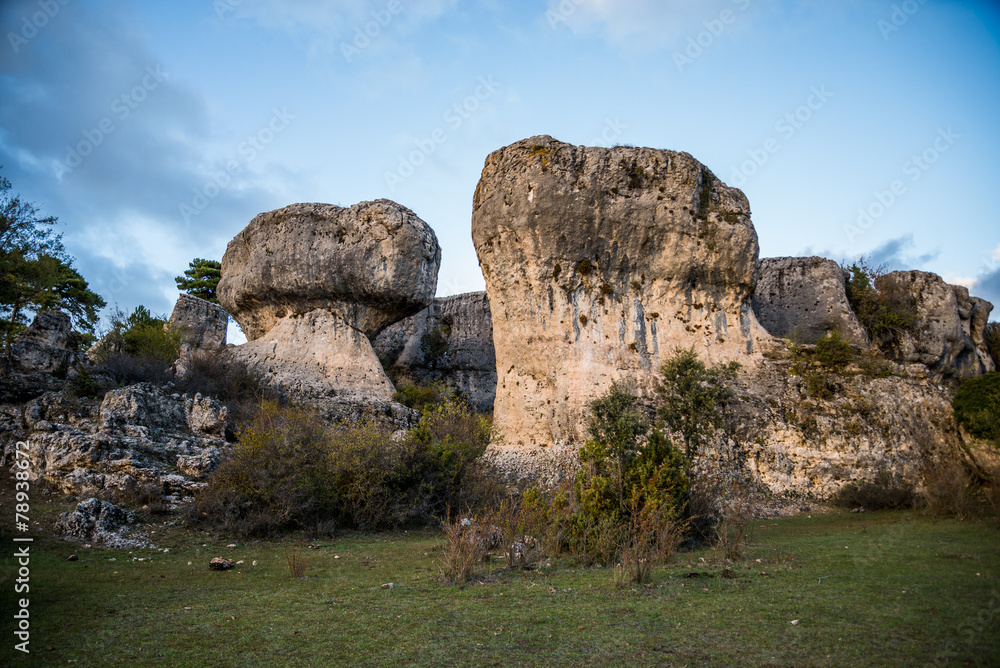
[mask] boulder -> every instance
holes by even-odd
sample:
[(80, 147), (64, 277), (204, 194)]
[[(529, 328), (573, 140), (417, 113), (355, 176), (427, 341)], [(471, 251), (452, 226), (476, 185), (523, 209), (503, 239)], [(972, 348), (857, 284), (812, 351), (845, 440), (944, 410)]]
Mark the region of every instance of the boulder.
[(223, 308), (206, 300), (186, 294), (181, 294), (168, 321), (164, 327), (169, 330), (180, 333), (180, 353), (183, 358), (198, 354), (217, 352), (225, 347), (226, 343), (229, 316)]
[(590, 402), (617, 380), (632, 380), (642, 395), (651, 394), (660, 362), (680, 347), (694, 348), (708, 364), (758, 358), (760, 342), (771, 338), (756, 320), (750, 305), (757, 278), (758, 243), (745, 194), (722, 183), (710, 170), (686, 153), (633, 147), (596, 148), (572, 146), (541, 135), (501, 149), (488, 156), (474, 199), (472, 231), (493, 315), (498, 381), (494, 421), (504, 440), (493, 451), (519, 452), (523, 462), (542, 447), (580, 444), (585, 439)]
[(37, 314), (31, 324), (22, 332), (11, 346), (9, 353), (11, 373), (18, 374), (53, 373), (61, 370), (65, 371), (76, 361), (77, 336), (72, 330), (72, 322), (70, 316), (60, 311), (42, 311)]
[(225, 438), (229, 412), (228, 408), (216, 399), (198, 393), (192, 398), (188, 398), (185, 402), (185, 411), (187, 426), (193, 433), (204, 434), (221, 438)]
[(437, 299), (426, 309), (384, 329), (373, 342), (374, 351), (395, 377), (404, 378), (415, 384), (426, 384), (440, 381), (464, 394), (474, 406), (483, 411), (492, 411), (496, 390), (497, 378), (492, 319), (488, 299), (485, 292), (476, 292)]
[(371, 339), (390, 324), (428, 307), (435, 292), (441, 252), (432, 229), (409, 209), (384, 199), (345, 208), (327, 204), (296, 204), (258, 215), (229, 243), (222, 261), (222, 278), (216, 290), (222, 307), (238, 321), (250, 342), (260, 338), (284, 318), (325, 309)]
[(907, 291), (915, 299), (917, 318), (912, 332), (900, 335), (889, 345), (888, 354), (892, 359), (902, 364), (919, 364), (926, 367), (932, 378), (969, 378), (994, 370), (994, 364), (985, 347), (985, 329), (993, 305), (985, 300), (969, 296), (967, 287), (947, 284), (939, 275), (921, 271), (896, 271), (888, 274), (882, 279)]
[(329, 408), (336, 402), (375, 402), (380, 410), (390, 403), (395, 390), (371, 348), (371, 339), (387, 326), (424, 309), (433, 301), (441, 252), (432, 229), (411, 211), (386, 199), (344, 208), (326, 204), (298, 204), (258, 215), (229, 245), (222, 261), (222, 278), (217, 289), (221, 304), (240, 323), (250, 342), (230, 351), (237, 360), (262, 373), (267, 381), (284, 392)]
[(821, 338), (836, 331), (849, 343), (861, 347), (869, 346), (868, 335), (851, 308), (846, 295), (846, 276), (844, 270), (834, 261), (814, 256), (767, 258), (761, 260), (758, 280), (753, 300), (754, 310), (760, 324), (775, 337), (796, 339), (799, 343), (815, 344)]
[(80, 502), (72, 512), (61, 515), (56, 527), (66, 538), (92, 544), (101, 544), (107, 547), (122, 549), (148, 547), (147, 541), (126, 538), (122, 534), (134, 521), (133, 516), (112, 503), (95, 498), (89, 498)]

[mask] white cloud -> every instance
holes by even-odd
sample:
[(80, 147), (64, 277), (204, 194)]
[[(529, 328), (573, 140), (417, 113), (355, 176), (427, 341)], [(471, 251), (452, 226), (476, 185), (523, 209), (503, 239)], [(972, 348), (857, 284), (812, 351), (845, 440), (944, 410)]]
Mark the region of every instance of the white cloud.
[(993, 259), (999, 262), (1000, 262), (1000, 245), (998, 245), (997, 248), (992, 251), (992, 255)]
[(977, 279), (973, 277), (967, 277), (950, 274), (945, 274), (944, 279), (948, 284), (964, 286), (970, 290), (970, 291), (974, 289), (977, 283)]

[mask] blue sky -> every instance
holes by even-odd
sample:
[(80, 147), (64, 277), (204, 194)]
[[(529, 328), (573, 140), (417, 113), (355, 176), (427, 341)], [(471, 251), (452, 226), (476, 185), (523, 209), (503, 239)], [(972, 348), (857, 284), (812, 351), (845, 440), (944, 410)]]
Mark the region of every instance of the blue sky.
[(931, 270), (997, 303), (1000, 320), (1000, 211), (991, 198), (1000, 182), (1000, 10), (995, 2), (843, 0), (837, 2), (758, 0), (572, 0), (529, 2), (489, 0), (177, 0), (172, 2), (6, 1), (0, 11), (0, 164), (17, 191), (60, 220), (67, 246), (81, 272), (111, 304), (169, 313), (177, 294), (173, 279), (193, 257), (221, 258), (227, 242), (258, 213), (296, 202), (352, 203), (386, 196), (412, 209), (435, 229), (443, 250), (439, 296), (484, 288), (470, 234), (472, 196), (486, 156), (494, 149), (542, 133), (576, 144), (649, 146), (689, 152), (749, 197), (763, 256), (818, 254), (840, 260), (868, 254), (892, 267)]

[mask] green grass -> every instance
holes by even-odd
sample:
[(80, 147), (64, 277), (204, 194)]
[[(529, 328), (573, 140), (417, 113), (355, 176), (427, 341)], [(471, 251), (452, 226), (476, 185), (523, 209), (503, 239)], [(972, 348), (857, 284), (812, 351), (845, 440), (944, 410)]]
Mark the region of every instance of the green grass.
[[(284, 560), (290, 542), (245, 543), (173, 526), (154, 527), (153, 541), (171, 551), (110, 551), (41, 537), (33, 544), (31, 567), (31, 656), (12, 651), (13, 568), (11, 533), (3, 533), (3, 643), (0, 665), (257, 666), (418, 665), (733, 666), (999, 665), (1000, 649), (1000, 531), (986, 522), (933, 521), (915, 512), (855, 514), (837, 513), (769, 520), (761, 525), (745, 560), (730, 565), (710, 550), (681, 553), (647, 585), (615, 590), (609, 569), (577, 568), (563, 560), (534, 572), (512, 572), (484, 563), (477, 581), (460, 588), (437, 580), (442, 544), (440, 532), (423, 531), (316, 541), (304, 553), (311, 562), (304, 579), (291, 579)], [(231, 572), (209, 572), (207, 562), (217, 554), (246, 561)], [(44, 526), (67, 503), (31, 507)], [(12, 504), (4, 500), (0, 512), (13, 516)]]

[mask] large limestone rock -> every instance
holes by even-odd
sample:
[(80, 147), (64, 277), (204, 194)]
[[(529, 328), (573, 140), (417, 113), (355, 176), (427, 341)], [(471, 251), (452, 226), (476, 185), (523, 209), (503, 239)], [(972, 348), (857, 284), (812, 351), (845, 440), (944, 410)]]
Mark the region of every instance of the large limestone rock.
[(180, 353), (182, 357), (189, 357), (196, 354), (217, 352), (225, 347), (226, 342), (229, 317), (225, 310), (217, 304), (186, 294), (181, 294), (165, 327), (180, 334)]
[(930, 375), (936, 378), (969, 378), (994, 370), (994, 364), (985, 347), (985, 329), (993, 305), (985, 300), (969, 296), (967, 287), (947, 284), (939, 275), (920, 271), (898, 271), (885, 275), (884, 280), (906, 290), (916, 299), (917, 320), (913, 333), (897, 337), (890, 347), (889, 354), (894, 360), (903, 364), (920, 364), (926, 366)]
[(74, 362), (76, 357), (77, 338), (72, 329), (72, 322), (69, 315), (60, 311), (43, 311), (38, 313), (30, 325), (22, 332), (11, 346), (9, 357), (11, 361), (11, 372), (18, 374), (51, 373), (61, 369), (66, 370), (68, 366)]
[(240, 324), (250, 342), (261, 337), (284, 318), (318, 309), (327, 310), (371, 339), (386, 326), (426, 308), (435, 294), (441, 251), (432, 229), (409, 209), (385, 199), (343, 207), (326, 204), (296, 204), (258, 215), (229, 243), (222, 261), (222, 278), (217, 289), (220, 303)]
[(686, 153), (631, 147), (599, 148), (576, 147), (540, 135), (503, 148), (488, 156), (474, 199), (472, 232), (493, 312), (498, 381), (494, 420), (504, 439), (497, 453), (545, 459), (539, 447), (579, 444), (585, 437), (589, 403), (618, 379), (633, 379), (641, 393), (651, 393), (659, 363), (679, 346), (692, 347), (710, 364), (757, 358), (760, 340), (771, 338), (755, 320), (750, 303), (757, 277), (758, 243), (745, 194), (722, 183), (703, 165)]
[(440, 248), (432, 229), (411, 211), (386, 199), (345, 208), (326, 204), (297, 204), (259, 215), (230, 242), (222, 261), (222, 278), (217, 290), (221, 304), (240, 323), (250, 342), (231, 351), (238, 360), (264, 373), (266, 380), (282, 391), (330, 410), (331, 417), (342, 414), (347, 404), (370, 403), (380, 412), (398, 413), (390, 403), (395, 390), (371, 348), (371, 339), (387, 326), (427, 307), (433, 299), (440, 262)]
[(480, 410), (489, 411), (493, 408), (497, 379), (492, 320), (488, 298), (485, 292), (477, 292), (437, 299), (426, 309), (383, 330), (372, 343), (378, 357), (388, 364), (394, 374), (418, 384), (440, 381), (461, 392)]
[(756, 316), (761, 325), (773, 335), (782, 338), (795, 338), (801, 343), (815, 344), (820, 338), (836, 331), (848, 342), (857, 346), (866, 346), (870, 343), (867, 334), (851, 308), (846, 295), (846, 279), (843, 269), (834, 261), (814, 256), (805, 258), (793, 257), (766, 258), (761, 260), (759, 276), (753, 302)]

